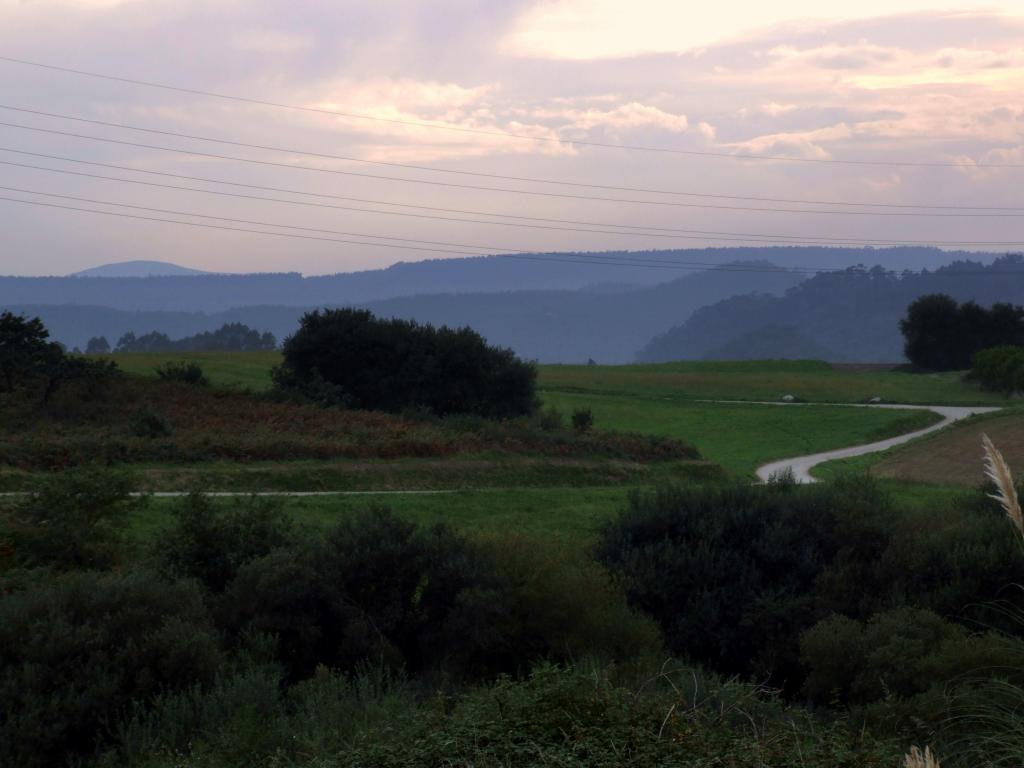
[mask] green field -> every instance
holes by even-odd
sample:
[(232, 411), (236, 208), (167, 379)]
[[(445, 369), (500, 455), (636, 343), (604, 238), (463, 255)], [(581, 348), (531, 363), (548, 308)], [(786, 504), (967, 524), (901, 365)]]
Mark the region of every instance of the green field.
[[(630, 488), (649, 488), (667, 481), (695, 482), (728, 474), (750, 477), (757, 466), (767, 461), (874, 441), (926, 427), (938, 418), (929, 412), (845, 408), (835, 403), (863, 401), (877, 396), (891, 402), (948, 404), (971, 403), (1007, 404), (1004, 398), (980, 391), (954, 374), (931, 376), (898, 372), (840, 370), (815, 361), (764, 361), (731, 363), (697, 362), (625, 366), (540, 366), (539, 389), (544, 406), (556, 408), (568, 417), (575, 408), (591, 408), (597, 429), (675, 437), (696, 446), (708, 463), (598, 461), (484, 454), (423, 459), (298, 461), (139, 465), (135, 469), (143, 488), (154, 490), (324, 490), (371, 491), (446, 490), (452, 492), (430, 495), (397, 493), (289, 499), (288, 504), (302, 521), (318, 526), (377, 500), (422, 523), (443, 519), (468, 532), (510, 530), (550, 537), (588, 538), (596, 526), (621, 508)], [(198, 362), (216, 386), (263, 390), (269, 386), (269, 368), (279, 360), (278, 353), (116, 354), (117, 364), (130, 373), (149, 375), (163, 362), (186, 359)], [(885, 481), (886, 489), (907, 502), (932, 506), (962, 491), (956, 488)], [(165, 522), (174, 500), (156, 499), (136, 523), (142, 535)], [(821, 467), (821, 478), (866, 470), (876, 459), (871, 456)], [(30, 487), (30, 479), (6, 474), (5, 487)], [(789, 406), (773, 404), (788, 393), (808, 404)], [(711, 402), (707, 400), (768, 401), (759, 403)]]
[[(1006, 404), (1002, 395), (982, 391), (975, 386), (962, 382), (959, 373), (915, 374), (899, 371), (865, 372), (836, 369), (823, 361), (764, 361), (710, 362), (699, 361), (617, 366), (539, 365), (539, 386), (542, 392), (637, 394), (686, 400), (759, 400), (776, 401), (785, 394), (810, 402), (835, 403), (863, 402), (875, 396), (894, 403), (950, 405), (971, 404)], [(199, 363), (215, 385), (230, 385), (262, 390), (270, 386), (269, 370), (281, 360), (278, 352), (211, 353), (149, 353), (110, 355), (127, 372), (151, 375), (156, 367), (168, 361), (191, 360)]]

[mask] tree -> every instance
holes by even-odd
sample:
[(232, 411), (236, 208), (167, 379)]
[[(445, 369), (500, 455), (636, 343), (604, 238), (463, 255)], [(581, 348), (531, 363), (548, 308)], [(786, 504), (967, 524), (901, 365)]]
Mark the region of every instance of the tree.
[(302, 318), (299, 330), (283, 344), (284, 363), (275, 370), (274, 377), (278, 389), (329, 404), (340, 404), (358, 408), (396, 412), (412, 407), (425, 408), (437, 414), (470, 413), (499, 418), (532, 413), (536, 407), (536, 367), (517, 358), (511, 350), (488, 346), (483, 338), (471, 329), (436, 328), (410, 321), (377, 319), (367, 310), (341, 309), (310, 312)]
[(932, 370), (963, 370), (971, 367), (975, 355), (981, 350), (992, 347), (1024, 344), (1024, 307), (1001, 303), (986, 309), (971, 300), (959, 305), (950, 296), (943, 294), (929, 294), (918, 298), (908, 306), (906, 317), (900, 321), (900, 328), (905, 340), (905, 355), (917, 367)]
[(0, 316), (0, 374), (3, 391), (10, 392), (45, 374), (64, 354), (57, 344), (49, 341), (49, 333), (39, 318), (28, 319), (10, 312), (3, 312)]
[(88, 341), (86, 349), (86, 354), (107, 354), (111, 351), (109, 343), (105, 336), (100, 336), (98, 337), (93, 337)]
[(73, 379), (98, 381), (108, 376), (116, 370), (114, 362), (100, 362), (67, 355), (61, 344), (49, 341), (49, 333), (39, 318), (28, 319), (5, 311), (0, 316), (0, 391), (31, 390), (40, 392), (42, 404), (46, 405), (64, 383)]

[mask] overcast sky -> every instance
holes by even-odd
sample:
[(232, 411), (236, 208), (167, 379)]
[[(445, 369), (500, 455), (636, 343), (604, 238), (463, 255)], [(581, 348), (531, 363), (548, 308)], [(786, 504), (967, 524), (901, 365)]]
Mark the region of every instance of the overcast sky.
[[(883, 0), (718, 0), (710, 3), (592, 0), (361, 0), (0, 0), (0, 55), (128, 78), (396, 121), (384, 122), (228, 101), (0, 62), (0, 105), (292, 150), (281, 152), (152, 134), (0, 109), (0, 122), (275, 163), (262, 165), (0, 126), (0, 161), (240, 194), (410, 214), (482, 219), (484, 213), (591, 223), (531, 223), (560, 230), (447, 221), (221, 196), (0, 165), (1, 197), (181, 220), (181, 215), (103, 205), (115, 203), (218, 217), (187, 220), (243, 229), (268, 228), (224, 219), (308, 228), (275, 230), (335, 240), (368, 240), (356, 234), (461, 245), (468, 252), (636, 249), (744, 243), (694, 235), (694, 239), (570, 231), (608, 225), (729, 233), (758, 240), (764, 235), (918, 241), (1024, 241), (1024, 217), (851, 215), (735, 210), (742, 206), (827, 211), (823, 206), (593, 189), (360, 163), (306, 153), (552, 181), (716, 195), (936, 206), (1024, 207), (1024, 1)], [(445, 254), (180, 226), (0, 200), (0, 273), (62, 274), (113, 260), (158, 259), (214, 271), (295, 271), (316, 274), (369, 268)], [(862, 161), (848, 164), (751, 160), (570, 144), (567, 140), (701, 152)], [(553, 193), (548, 196), (418, 183), (409, 180)], [(210, 179), (291, 191), (275, 192), (211, 183)], [(579, 196), (628, 198), (648, 203), (583, 200)], [(132, 171), (71, 163), (70, 159), (122, 166)], [(846, 206), (846, 212), (910, 212)], [(409, 122), (476, 130), (480, 133), (404, 124)], [(181, 180), (140, 171), (192, 176), (202, 180)], [(45, 197), (39, 191), (102, 202)], [(57, 161), (6, 150), (60, 156)], [(427, 211), (414, 205), (471, 212)]]

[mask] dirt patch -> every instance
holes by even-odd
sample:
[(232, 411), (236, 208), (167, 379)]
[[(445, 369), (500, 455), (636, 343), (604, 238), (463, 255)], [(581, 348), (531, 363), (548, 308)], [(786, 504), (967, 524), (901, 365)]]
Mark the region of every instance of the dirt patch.
[(874, 476), (932, 483), (977, 486), (984, 481), (981, 436), (983, 432), (988, 434), (1017, 474), (1024, 475), (1024, 411), (982, 419), (956, 426), (900, 450), (874, 466), (871, 471)]

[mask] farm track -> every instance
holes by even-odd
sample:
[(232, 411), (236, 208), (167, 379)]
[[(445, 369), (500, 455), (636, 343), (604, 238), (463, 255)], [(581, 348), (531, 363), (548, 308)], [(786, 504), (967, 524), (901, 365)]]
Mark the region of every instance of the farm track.
[[(875, 408), (902, 410), (929, 410), (941, 416), (942, 420), (928, 427), (884, 440), (860, 445), (774, 461), (757, 467), (756, 473), (760, 482), (766, 482), (774, 475), (791, 470), (796, 482), (805, 484), (819, 482), (810, 472), (815, 466), (828, 461), (850, 458), (883, 451), (907, 443), (925, 435), (938, 431), (972, 416), (1000, 411), (999, 407), (973, 406), (936, 406), (885, 404), (846, 404), (845, 407)], [(792, 403), (776, 403), (767, 404), (790, 407), (813, 407), (818, 404)]]

